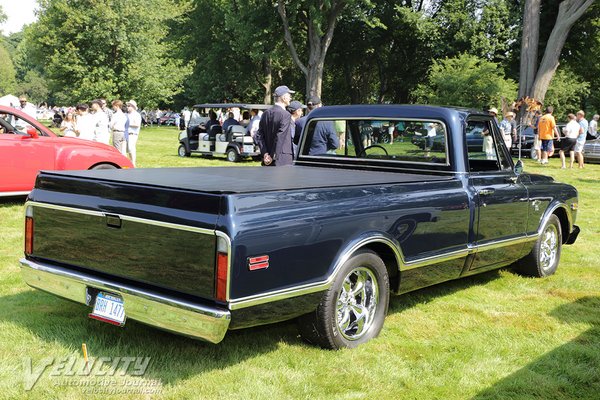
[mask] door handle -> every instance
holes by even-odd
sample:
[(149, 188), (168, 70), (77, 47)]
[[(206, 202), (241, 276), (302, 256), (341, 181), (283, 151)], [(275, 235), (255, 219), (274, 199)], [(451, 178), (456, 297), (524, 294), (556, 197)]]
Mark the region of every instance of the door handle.
[(507, 177), (505, 178), (505, 182), (510, 183), (516, 184), (518, 179), (518, 176), (510, 176), (512, 177)]
[(486, 188), (478, 191), (478, 194), (481, 196), (485, 196), (492, 195), (495, 191), (495, 189), (491, 188)]

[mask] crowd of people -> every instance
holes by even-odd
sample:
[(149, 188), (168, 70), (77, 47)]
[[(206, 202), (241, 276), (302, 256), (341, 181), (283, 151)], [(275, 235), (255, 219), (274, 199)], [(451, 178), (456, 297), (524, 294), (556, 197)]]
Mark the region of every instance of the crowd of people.
[(105, 99), (96, 99), (88, 103), (79, 103), (74, 107), (56, 108), (53, 119), (53, 123), (65, 137), (75, 137), (81, 139), (99, 142), (113, 146), (124, 155), (129, 157), (135, 167), (137, 155), (137, 142), (142, 124), (142, 118), (135, 100), (130, 100), (124, 104), (121, 100), (114, 100), (109, 108)]
[[(600, 134), (598, 127), (599, 114), (595, 114), (588, 123), (583, 110), (568, 114), (567, 122), (560, 133), (554, 115), (554, 110), (552, 106), (547, 106), (543, 112), (536, 110), (529, 125), (534, 133), (534, 147), (537, 157), (537, 162), (543, 165), (548, 165), (548, 159), (554, 155), (555, 151), (554, 144), (555, 140), (560, 143), (559, 153), (561, 161), (561, 168), (567, 168), (566, 159), (569, 155), (569, 168), (573, 168), (576, 161), (579, 168), (584, 168), (584, 146), (588, 137), (599, 138)], [(515, 114), (511, 112), (504, 113), (504, 118), (498, 125), (509, 150), (513, 142), (517, 140), (517, 126), (515, 120)], [(497, 109), (493, 108), (487, 111), (496, 118)]]

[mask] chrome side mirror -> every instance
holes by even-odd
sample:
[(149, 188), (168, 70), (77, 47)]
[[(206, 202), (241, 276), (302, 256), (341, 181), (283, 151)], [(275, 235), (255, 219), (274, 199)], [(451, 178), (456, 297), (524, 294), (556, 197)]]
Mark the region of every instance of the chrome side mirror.
[(515, 175), (519, 176), (520, 175), (523, 173), (524, 165), (522, 161), (522, 160), (519, 159), (516, 163), (514, 167), (514, 171)]

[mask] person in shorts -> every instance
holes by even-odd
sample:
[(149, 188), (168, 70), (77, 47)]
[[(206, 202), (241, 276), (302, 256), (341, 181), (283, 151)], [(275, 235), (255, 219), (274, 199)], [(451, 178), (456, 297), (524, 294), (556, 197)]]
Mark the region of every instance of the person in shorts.
[(583, 151), (587, 136), (589, 123), (585, 118), (585, 112), (581, 110), (576, 113), (576, 119), (580, 126), (579, 134), (577, 138), (577, 142), (574, 148), (575, 154), (578, 161), (579, 168), (584, 168), (584, 160)]
[(538, 132), (541, 143), (541, 155), (540, 164), (548, 164), (548, 156), (554, 153), (553, 144), (553, 138), (555, 137), (560, 141), (560, 136), (557, 129), (555, 120), (552, 114), (553, 110), (553, 106), (548, 106), (545, 111), (545, 114), (539, 119), (538, 126)]
[(566, 164), (565, 153), (569, 152), (570, 158), (570, 168), (574, 168), (573, 167), (575, 156), (574, 148), (576, 144), (578, 135), (579, 135), (580, 125), (576, 120), (576, 116), (573, 114), (569, 114), (568, 117), (569, 121), (564, 130), (565, 136), (561, 142), (560, 156), (563, 169), (566, 168)]

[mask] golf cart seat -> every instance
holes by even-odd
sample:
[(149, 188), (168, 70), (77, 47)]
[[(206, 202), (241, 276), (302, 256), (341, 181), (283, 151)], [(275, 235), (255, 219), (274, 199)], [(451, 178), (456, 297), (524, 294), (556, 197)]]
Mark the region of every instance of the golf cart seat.
[(246, 132), (246, 128), (241, 125), (234, 125), (229, 127), (229, 133), (231, 133), (232, 142), (233, 141), (242, 142), (244, 136)]
[(216, 125), (216, 124), (211, 126), (209, 132), (208, 132), (210, 141), (211, 140), (215, 140), (216, 136), (223, 133), (222, 128), (220, 125)]
[(217, 140), (221, 142), (227, 142), (227, 135), (222, 133), (216, 136), (216, 140)]

